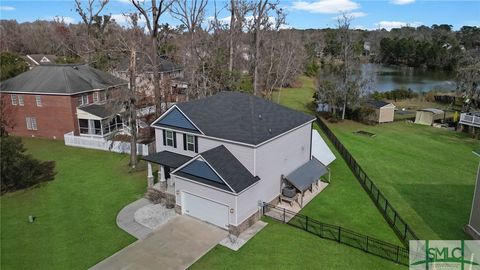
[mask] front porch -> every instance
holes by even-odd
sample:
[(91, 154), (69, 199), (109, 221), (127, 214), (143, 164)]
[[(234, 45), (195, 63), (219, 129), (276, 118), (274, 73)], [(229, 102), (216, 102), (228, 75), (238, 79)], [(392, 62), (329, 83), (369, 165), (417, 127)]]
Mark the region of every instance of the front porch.
[[(160, 191), (170, 195), (175, 195), (175, 185), (174, 180), (170, 177), (170, 172), (179, 167), (191, 159), (192, 157), (187, 156), (167, 151), (164, 151), (156, 153), (141, 158), (147, 162), (147, 178), (148, 188), (153, 188)], [(154, 169), (155, 165), (157, 169), (156, 173), (157, 179), (157, 183), (154, 183)]]

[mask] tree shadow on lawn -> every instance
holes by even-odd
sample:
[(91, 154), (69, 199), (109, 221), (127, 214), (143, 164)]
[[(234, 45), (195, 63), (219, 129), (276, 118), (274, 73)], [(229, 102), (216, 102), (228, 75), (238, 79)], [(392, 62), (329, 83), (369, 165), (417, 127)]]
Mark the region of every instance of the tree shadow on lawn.
[[(474, 185), (440, 185), (418, 184), (399, 184), (394, 186), (395, 188), (409, 204), (428, 227), (437, 234), (437, 238), (446, 240), (463, 239), (470, 239), (463, 231), (464, 226), (468, 223), (473, 195)], [(419, 229), (414, 228), (419, 225), (410, 224), (420, 239), (428, 239), (433, 237), (431, 236), (422, 234)]]

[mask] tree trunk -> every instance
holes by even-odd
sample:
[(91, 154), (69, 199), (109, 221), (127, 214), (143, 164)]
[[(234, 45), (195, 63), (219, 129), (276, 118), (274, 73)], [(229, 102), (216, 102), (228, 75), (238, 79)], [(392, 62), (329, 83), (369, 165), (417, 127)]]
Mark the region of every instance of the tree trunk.
[(130, 122), (129, 125), (131, 132), (131, 136), (130, 145), (131, 145), (130, 164), (131, 168), (135, 168), (137, 164), (137, 128), (136, 102), (135, 95), (136, 97), (136, 52), (134, 48), (131, 51), (129, 71), (130, 92), (129, 103), (128, 109), (129, 107), (129, 118)]
[(158, 56), (157, 33), (153, 32), (151, 36), (152, 41), (151, 39), (152, 44), (151, 53), (153, 70), (154, 86), (154, 94), (156, 110), (156, 115), (157, 117), (161, 115), (162, 111), (162, 92), (160, 86), (160, 79), (158, 71)]
[(258, 69), (259, 61), (260, 41), (260, 19), (257, 19), (256, 25), (255, 28), (255, 50), (254, 69), (254, 77), (253, 88), (254, 95), (258, 96), (259, 95), (258, 82)]
[(235, 1), (237, 0), (231, 0), (231, 16), (230, 23), (229, 50), (229, 70), (230, 74), (233, 70), (234, 46), (234, 42), (233, 41), (234, 37), (235, 23)]

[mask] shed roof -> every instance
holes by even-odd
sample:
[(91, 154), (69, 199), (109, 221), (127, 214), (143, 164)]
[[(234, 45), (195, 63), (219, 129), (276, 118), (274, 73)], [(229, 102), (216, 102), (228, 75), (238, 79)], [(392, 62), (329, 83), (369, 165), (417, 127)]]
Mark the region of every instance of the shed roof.
[(127, 82), (108, 73), (91, 67), (87, 65), (48, 65), (47, 64), (37, 66), (29, 70), (3, 82), (0, 85), (0, 92), (42, 93), (51, 94), (71, 95), (92, 90), (100, 90), (115, 86), (123, 85), (127, 85)]
[(328, 168), (323, 164), (315, 158), (312, 159), (288, 175), (286, 177), (287, 181), (291, 183), (296, 188), (302, 192), (308, 189), (311, 185), (313, 183), (318, 180), (322, 176), (328, 173)]
[(416, 110), (418, 111), (429, 112), (435, 114), (443, 114), (444, 112), (443, 110), (432, 108), (427, 108), (423, 109)]
[(391, 104), (393, 105), (394, 104), (383, 101), (375, 100), (369, 100), (371, 101), (366, 102), (370, 105), (374, 107), (379, 109), (380, 108), (384, 107)]

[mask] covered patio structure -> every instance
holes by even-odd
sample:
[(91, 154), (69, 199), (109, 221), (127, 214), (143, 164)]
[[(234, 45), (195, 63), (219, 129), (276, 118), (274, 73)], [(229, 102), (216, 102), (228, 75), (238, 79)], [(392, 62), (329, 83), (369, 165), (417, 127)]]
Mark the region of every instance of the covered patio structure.
[(153, 187), (154, 183), (153, 171), (152, 167), (152, 163), (158, 165), (158, 180), (161, 188), (162, 186), (167, 191), (173, 190), (174, 184), (170, 177), (170, 172), (179, 167), (188, 161), (192, 159), (192, 157), (179, 154), (168, 151), (163, 151), (156, 153), (143, 157), (142, 159), (148, 162), (147, 167), (147, 175), (148, 187)]
[[(326, 187), (327, 183), (321, 182), (320, 179), (323, 176), (328, 175), (328, 183), (330, 180), (330, 169), (314, 157), (312, 159), (283, 178), (284, 184), (280, 198), (281, 202), (285, 201), (289, 203), (285, 208), (291, 208), (291, 210), (297, 212), (307, 203), (311, 200), (322, 190)], [(285, 191), (289, 186), (295, 188), (295, 197), (286, 196)], [(298, 206), (293, 204), (297, 201)]]

